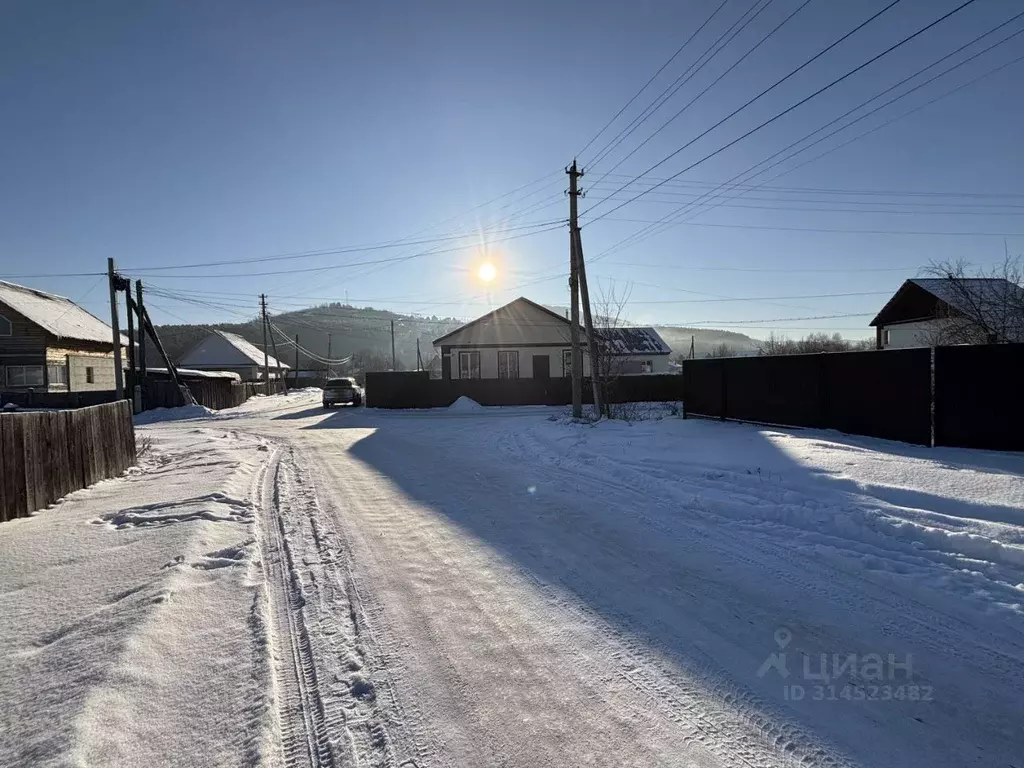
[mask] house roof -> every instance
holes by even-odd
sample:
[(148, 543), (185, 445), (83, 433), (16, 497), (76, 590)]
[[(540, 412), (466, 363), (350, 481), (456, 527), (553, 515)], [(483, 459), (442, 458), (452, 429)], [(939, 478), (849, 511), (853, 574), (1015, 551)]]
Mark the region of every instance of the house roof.
[[(6, 305), (52, 335), (59, 338), (112, 344), (112, 331), (111, 327), (65, 297), (0, 280), (0, 302)], [(128, 339), (122, 335), (121, 344), (127, 347)]]
[(1009, 298), (1014, 305), (1024, 304), (1024, 288), (1002, 278), (916, 278), (906, 280), (871, 322), (871, 326), (883, 325), (925, 319), (935, 316), (936, 303), (940, 302), (955, 311), (968, 316), (989, 312), (993, 313), (993, 325), (999, 325), (1003, 319), (997, 315), (1005, 313)]
[[(262, 367), (264, 363), (264, 351), (259, 348), (239, 335), (224, 331), (216, 330), (215, 332), (256, 365)], [(267, 354), (266, 358), (270, 367), (275, 368), (289, 369), (288, 365), (275, 359), (274, 356)]]
[(653, 327), (616, 327), (614, 328), (602, 328), (597, 331), (608, 347), (610, 353), (614, 355), (666, 355), (671, 353), (671, 349), (664, 341)]
[(432, 342), (433, 346), (440, 346), (443, 341), (471, 327), (491, 319), (519, 303), (523, 303), (552, 317), (559, 321), (567, 327), (570, 325), (569, 321), (561, 315), (551, 310), (524, 297), (520, 297), (443, 335)]

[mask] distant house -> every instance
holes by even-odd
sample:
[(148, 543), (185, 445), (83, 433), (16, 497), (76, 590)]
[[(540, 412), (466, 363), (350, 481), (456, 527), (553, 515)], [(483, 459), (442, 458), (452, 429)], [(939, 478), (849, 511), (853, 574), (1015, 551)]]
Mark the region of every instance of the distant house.
[(1002, 278), (914, 278), (906, 281), (870, 323), (876, 330), (876, 348), (881, 349), (902, 348), (962, 343), (1001, 343), (1011, 341), (1024, 341), (1024, 289)]
[[(216, 330), (198, 342), (177, 361), (180, 367), (197, 370), (237, 372), (243, 381), (257, 381), (263, 379), (264, 369), (264, 351), (237, 334)], [(271, 379), (281, 377), (290, 367), (276, 359), (271, 354), (267, 356)]]
[[(559, 314), (525, 298), (521, 297), (433, 341), (433, 346), (440, 351), (441, 378), (457, 379), (474, 378), (543, 378), (571, 376), (570, 322)], [(670, 349), (653, 328), (613, 328), (598, 330), (605, 341), (605, 357), (612, 362), (611, 369), (617, 373), (668, 373)], [(584, 353), (583, 374), (590, 376), (589, 357)], [(587, 338), (581, 327), (580, 336), (585, 350)]]
[[(115, 389), (112, 328), (67, 298), (0, 280), (0, 390), (31, 390), (56, 392), (107, 390)], [(128, 339), (121, 335), (122, 346), (127, 347)]]

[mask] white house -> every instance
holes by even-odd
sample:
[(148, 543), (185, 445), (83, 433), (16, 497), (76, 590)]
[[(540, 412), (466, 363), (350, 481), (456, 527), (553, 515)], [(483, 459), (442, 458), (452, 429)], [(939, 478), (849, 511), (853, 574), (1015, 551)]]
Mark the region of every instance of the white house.
[(988, 341), (1003, 342), (1024, 340), (1024, 319), (1021, 315), (1024, 304), (1024, 289), (1002, 278), (916, 278), (905, 281), (869, 325), (876, 327), (876, 348), (889, 349), (929, 346), (937, 344), (982, 342)]
[[(264, 363), (264, 351), (237, 334), (217, 330), (205, 337), (179, 358), (178, 363), (182, 368), (233, 372), (239, 374), (243, 381), (257, 381), (263, 379)], [(270, 378), (277, 378), (290, 368), (268, 354), (267, 359), (270, 370)]]
[[(441, 378), (535, 378), (540, 379), (569, 376), (571, 371), (570, 322), (559, 314), (525, 298), (521, 297), (435, 340), (432, 345), (441, 352)], [(668, 373), (670, 349), (653, 328), (616, 328), (600, 330), (614, 373)], [(583, 359), (583, 374), (590, 376), (589, 358), (585, 352)], [(586, 350), (586, 335), (581, 327), (580, 336)]]

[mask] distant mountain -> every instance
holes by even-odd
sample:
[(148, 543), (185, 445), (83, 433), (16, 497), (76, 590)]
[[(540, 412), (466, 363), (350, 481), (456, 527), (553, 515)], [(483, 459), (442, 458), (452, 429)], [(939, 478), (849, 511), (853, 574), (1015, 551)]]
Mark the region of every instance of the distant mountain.
[[(417, 339), (425, 365), (434, 357), (433, 340), (462, 325), (465, 321), (449, 317), (408, 315), (370, 308), (359, 308), (343, 304), (335, 303), (271, 316), (271, 322), (281, 333), (274, 332), (278, 358), (291, 366), (295, 366), (295, 348), (286, 341), (299, 337), (299, 345), (321, 358), (342, 359), (352, 355), (356, 356), (356, 367), (389, 367), (391, 358), (391, 321), (395, 327), (395, 351), (400, 369), (415, 368)], [(713, 329), (655, 326), (671, 349), (674, 357), (688, 355), (693, 335), (696, 357), (704, 357), (722, 344), (739, 353), (755, 349), (755, 341), (744, 334)], [(263, 335), (261, 322), (254, 320), (243, 324), (187, 325), (165, 325), (156, 327), (162, 343), (171, 359), (175, 362), (213, 328), (237, 333), (262, 349)], [(319, 369), (324, 365), (299, 354), (299, 366), (304, 369)], [(150, 344), (146, 360), (159, 360), (156, 351)]]

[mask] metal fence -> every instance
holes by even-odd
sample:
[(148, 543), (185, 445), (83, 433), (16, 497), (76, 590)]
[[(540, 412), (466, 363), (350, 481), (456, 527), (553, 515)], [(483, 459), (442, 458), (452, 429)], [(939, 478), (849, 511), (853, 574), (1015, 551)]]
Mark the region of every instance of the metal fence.
[(0, 521), (13, 519), (43, 508), (75, 490), (83, 488), (103, 479), (117, 476), (135, 463), (136, 451), (130, 404), (126, 400), (72, 410), (1, 413), (0, 421)]
[(694, 360), (684, 362), (683, 381), (685, 414), (690, 415), (791, 426), (820, 428), (920, 444), (1024, 451), (1024, 417), (1020, 403), (1024, 387), (1024, 344), (1008, 345), (966, 346), (839, 353)]
[[(562, 377), (543, 379), (431, 379), (427, 371), (415, 372), (382, 372), (366, 374), (366, 403), (368, 407), (387, 408), (427, 408), (448, 407), (463, 395), (482, 405), (490, 406), (513, 405), (567, 405), (571, 403), (571, 379)], [(682, 398), (682, 377), (676, 373), (638, 376), (621, 376), (610, 381), (607, 388), (609, 403), (677, 401)], [(583, 402), (592, 403), (592, 391), (589, 379), (584, 379)]]

